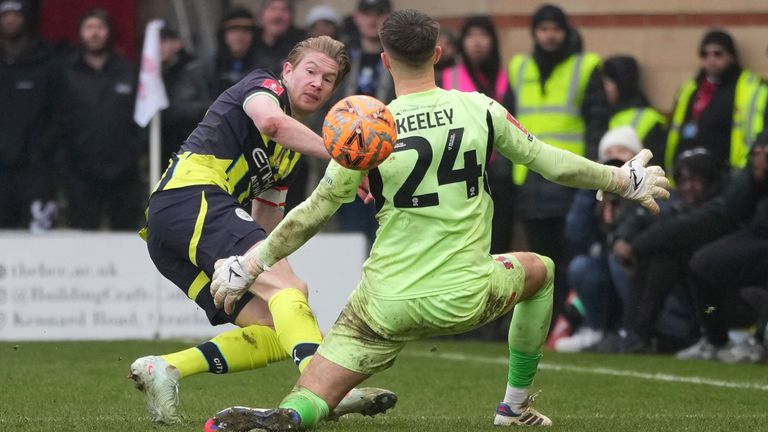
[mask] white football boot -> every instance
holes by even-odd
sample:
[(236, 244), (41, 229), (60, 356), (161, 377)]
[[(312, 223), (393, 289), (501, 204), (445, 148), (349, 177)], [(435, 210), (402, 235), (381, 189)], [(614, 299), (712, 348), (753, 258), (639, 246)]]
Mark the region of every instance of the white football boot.
[(147, 407), (154, 423), (174, 424), (182, 421), (177, 412), (179, 402), (178, 391), (178, 382), (180, 378), (178, 371), (161, 357), (157, 356), (146, 356), (136, 360), (131, 364), (129, 377), (136, 382), (136, 387), (144, 393)]
[(538, 412), (532, 405), (532, 404), (538, 392), (528, 397), (526, 403), (521, 408), (519, 413), (514, 411), (507, 403), (502, 402), (497, 406), (494, 422), (494, 426), (551, 426), (552, 422), (548, 417)]

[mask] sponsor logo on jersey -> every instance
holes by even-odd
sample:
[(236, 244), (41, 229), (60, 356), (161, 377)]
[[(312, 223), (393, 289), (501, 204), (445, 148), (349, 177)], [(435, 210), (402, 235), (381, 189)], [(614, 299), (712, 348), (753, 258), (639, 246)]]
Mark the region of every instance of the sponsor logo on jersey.
[(241, 208), (237, 208), (235, 211), (236, 214), (240, 219), (251, 222), (254, 221), (250, 214), (245, 210)]
[(529, 135), (529, 140), (531, 140), (531, 137), (529, 133), (519, 122), (512, 114), (508, 112), (507, 115), (507, 120), (520, 130), (520, 131), (524, 133), (522, 134)]
[(281, 96), (284, 91), (284, 87), (277, 81), (270, 78), (266, 78), (261, 84), (261, 86), (275, 93), (276, 95)]

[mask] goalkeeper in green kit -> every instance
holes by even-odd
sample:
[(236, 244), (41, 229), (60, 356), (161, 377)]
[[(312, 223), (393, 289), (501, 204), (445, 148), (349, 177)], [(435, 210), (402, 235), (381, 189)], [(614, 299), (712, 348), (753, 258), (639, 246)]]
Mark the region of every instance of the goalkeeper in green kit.
[[(408, 341), (470, 331), (515, 309), (509, 331), (509, 371), (505, 394), (496, 411), (494, 425), (551, 426), (551, 420), (532, 407), (529, 392), (546, 341), (552, 308), (554, 264), (548, 257), (523, 252), (489, 255), (492, 202), (486, 179), (486, 166), (492, 150), (564, 186), (598, 190), (598, 200), (604, 190), (638, 202), (658, 213), (657, 198), (668, 199), (668, 182), (660, 166), (644, 167), (652, 155), (647, 149), (620, 168), (605, 166), (545, 144), (526, 131), (502, 106), (482, 94), (443, 90), (435, 86), (433, 67), (442, 50), (435, 45), (440, 26), (430, 17), (416, 10), (394, 11), (380, 29), (384, 65), (394, 78), (398, 98), (389, 105), (397, 124), (398, 139), (393, 153), (381, 165), (367, 173), (380, 226), (360, 283), (293, 390), (275, 409), (234, 407), (221, 411), (205, 425), (208, 430), (245, 431), (252, 429), (285, 430), (310, 427), (327, 416), (347, 392), (373, 374), (389, 368)], [(365, 172), (349, 170), (332, 161), (318, 187), (306, 201), (289, 213), (268, 238), (239, 259), (246, 274), (243, 280), (229, 280), (226, 265), (217, 270), (210, 287), (217, 305), (235, 302), (259, 274), (290, 254), (317, 233), (342, 204), (353, 200)]]

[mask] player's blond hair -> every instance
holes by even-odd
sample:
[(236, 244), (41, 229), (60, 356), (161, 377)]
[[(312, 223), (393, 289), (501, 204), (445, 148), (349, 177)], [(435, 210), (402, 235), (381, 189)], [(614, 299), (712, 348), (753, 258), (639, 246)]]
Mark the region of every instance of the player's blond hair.
[(326, 55), (335, 61), (339, 67), (338, 73), (334, 85), (334, 89), (337, 88), (343, 79), (348, 73), (351, 67), (349, 56), (343, 43), (327, 36), (320, 36), (306, 39), (296, 44), (287, 57), (286, 61), (295, 67), (304, 57), (310, 51), (319, 52)]

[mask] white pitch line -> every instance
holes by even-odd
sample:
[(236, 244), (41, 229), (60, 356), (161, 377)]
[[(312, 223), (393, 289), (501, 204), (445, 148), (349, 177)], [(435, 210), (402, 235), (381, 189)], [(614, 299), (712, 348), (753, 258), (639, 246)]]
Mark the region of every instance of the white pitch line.
[[(543, 362), (539, 364), (539, 369), (561, 372), (569, 372), (623, 377), (658, 381), (693, 384), (729, 388), (753, 390), (768, 391), (768, 384), (763, 384), (725, 381), (693, 376), (685, 376), (657, 373), (648, 373), (628, 370), (614, 369), (599, 367), (589, 367), (562, 365)], [(472, 356), (456, 353), (430, 353), (408, 352), (404, 355), (416, 357), (435, 358), (446, 360), (508, 365), (508, 358), (498, 357), (492, 358), (488, 357)]]

